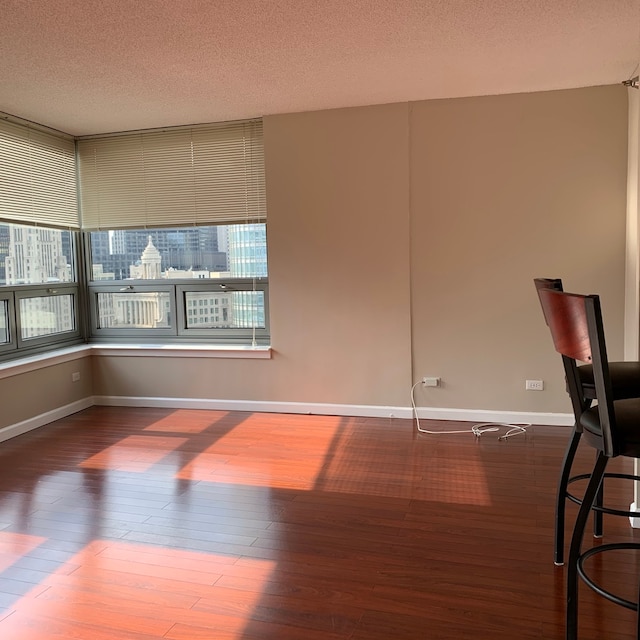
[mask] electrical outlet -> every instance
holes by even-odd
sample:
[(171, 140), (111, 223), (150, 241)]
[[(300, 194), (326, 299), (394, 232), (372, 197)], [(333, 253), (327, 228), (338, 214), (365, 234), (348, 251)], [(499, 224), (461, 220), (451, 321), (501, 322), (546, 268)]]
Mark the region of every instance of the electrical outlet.
[(543, 380), (526, 380), (525, 387), (526, 390), (531, 390), (540, 391), (544, 390), (544, 384)]
[(422, 385), (428, 387), (439, 387), (442, 380), (438, 377), (423, 377), (422, 380)]
[(72, 382), (77, 382), (80, 380), (80, 376), (81, 377), (79, 372), (73, 372), (72, 375)]

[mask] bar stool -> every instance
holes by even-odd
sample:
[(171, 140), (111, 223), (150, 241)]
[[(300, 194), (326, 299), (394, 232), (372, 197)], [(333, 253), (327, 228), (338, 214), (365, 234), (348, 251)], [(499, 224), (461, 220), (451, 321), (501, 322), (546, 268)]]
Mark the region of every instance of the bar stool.
[[(562, 356), (569, 394), (574, 407), (585, 407), (577, 416), (577, 422), (585, 442), (596, 450), (597, 456), (575, 523), (570, 545), (567, 569), (566, 640), (576, 640), (578, 628), (578, 578), (595, 592), (614, 603), (638, 612), (638, 602), (625, 599), (600, 586), (585, 570), (585, 561), (589, 558), (612, 550), (629, 549), (640, 549), (640, 542), (611, 543), (600, 545), (582, 552), (584, 533), (590, 512), (604, 478), (607, 465), (611, 458), (622, 456), (640, 459), (640, 398), (614, 399), (610, 369), (607, 357), (599, 296), (594, 295), (584, 296), (541, 287), (538, 292), (556, 350)], [(586, 406), (584, 400), (586, 392), (577, 362), (591, 362), (597, 406)], [(635, 514), (626, 511), (610, 509), (609, 513), (628, 517)], [(636, 618), (636, 637), (640, 640), (640, 617)], [(636, 476), (625, 474), (615, 474), (619, 477), (637, 480)]]
[[(592, 364), (585, 364), (577, 367), (583, 397), (575, 402), (573, 407), (576, 418), (564, 456), (559, 477), (556, 499), (554, 540), (554, 563), (559, 566), (564, 565), (564, 540), (566, 503), (567, 499), (579, 505), (583, 501), (569, 491), (569, 485), (576, 481), (590, 478), (590, 474), (582, 474), (571, 476), (571, 470), (582, 434), (582, 427), (579, 420), (580, 414), (590, 407), (596, 396)], [(614, 399), (640, 398), (640, 362), (609, 362), (609, 372)], [(603, 505), (604, 483), (601, 483), (593, 508), (594, 512), (594, 537), (603, 537), (603, 513), (611, 513), (616, 511)], [(540, 290), (547, 289), (563, 292), (562, 280), (558, 278), (537, 278), (533, 280), (539, 295)], [(605, 474), (606, 478), (611, 474)]]

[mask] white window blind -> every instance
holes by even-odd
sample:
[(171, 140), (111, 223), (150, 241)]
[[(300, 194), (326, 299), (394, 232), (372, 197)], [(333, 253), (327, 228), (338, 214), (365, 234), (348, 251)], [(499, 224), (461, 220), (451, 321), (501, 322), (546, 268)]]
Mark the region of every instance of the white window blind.
[(54, 135), (34, 127), (0, 119), (0, 221), (64, 228), (75, 228), (79, 227), (77, 199), (75, 144), (73, 138)]
[(263, 139), (261, 120), (237, 122), (137, 132), (81, 139), (77, 143), (79, 166), (82, 227), (89, 230), (198, 225), (224, 223), (254, 222), (266, 219)]

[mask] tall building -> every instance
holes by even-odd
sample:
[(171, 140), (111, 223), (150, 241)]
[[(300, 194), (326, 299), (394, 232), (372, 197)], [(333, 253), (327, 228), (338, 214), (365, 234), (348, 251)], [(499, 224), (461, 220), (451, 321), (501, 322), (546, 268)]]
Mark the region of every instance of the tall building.
[(228, 240), (229, 269), (231, 277), (267, 277), (267, 269), (266, 225), (260, 223), (239, 225), (229, 225), (228, 230)]
[[(66, 241), (67, 251), (71, 250), (70, 233), (52, 229), (15, 225), (9, 225), (9, 252), (4, 261), (6, 285), (27, 284), (47, 284), (59, 282), (69, 282), (73, 280), (73, 269), (65, 254), (63, 237), (67, 236)], [(21, 324), (20, 329), (22, 339), (26, 339), (74, 330), (73, 299), (71, 295), (42, 296), (35, 295), (19, 299)]]
[(0, 224), (0, 284), (6, 284), (5, 263), (5, 258), (9, 256), (10, 233), (9, 225), (4, 224)]
[[(228, 245), (229, 269), (231, 277), (266, 277), (268, 273), (267, 266), (266, 225), (258, 223), (250, 224), (228, 226)], [(265, 327), (264, 298), (263, 292), (257, 291), (243, 291), (234, 293), (232, 301), (232, 312), (236, 327), (251, 328)]]
[(63, 252), (62, 231), (38, 227), (10, 225), (9, 253), (5, 260), (5, 266), (6, 280), (8, 285), (58, 282), (68, 282), (72, 280), (72, 268)]
[(227, 255), (218, 249), (218, 227), (195, 227), (185, 229), (157, 229), (151, 230), (133, 229), (92, 232), (91, 240), (92, 252), (92, 265), (102, 265), (102, 272), (113, 273), (116, 280), (125, 279), (129, 276), (129, 266), (136, 263), (147, 246), (149, 235), (162, 258), (164, 269), (188, 270), (227, 271)]

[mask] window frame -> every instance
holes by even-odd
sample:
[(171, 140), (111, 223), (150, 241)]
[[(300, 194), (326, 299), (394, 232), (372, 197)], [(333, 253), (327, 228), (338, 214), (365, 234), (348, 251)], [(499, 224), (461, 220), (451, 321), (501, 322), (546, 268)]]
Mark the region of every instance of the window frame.
[[(8, 314), (9, 342), (0, 344), (0, 361), (10, 360), (25, 357), (50, 350), (63, 348), (84, 342), (82, 327), (81, 294), (79, 284), (75, 283), (57, 283), (55, 287), (44, 285), (22, 285), (0, 286), (0, 301), (8, 301)], [(21, 333), (22, 322), (20, 307), (20, 300), (33, 297), (55, 297), (69, 294), (72, 298), (74, 329), (31, 338), (22, 338)]]
[[(203, 339), (212, 340), (223, 343), (231, 343), (268, 345), (270, 341), (269, 322), (269, 311), (268, 278), (264, 277), (259, 278), (220, 278), (190, 281), (184, 281), (176, 284), (176, 295), (178, 302), (178, 314), (176, 318), (178, 335), (184, 338)], [(215, 293), (227, 292), (231, 294), (237, 291), (256, 292), (263, 292), (264, 308), (264, 327), (220, 328), (188, 328), (187, 323), (187, 294), (200, 292)]]
[[(56, 281), (12, 284), (0, 283), (0, 300), (8, 300), (8, 314), (9, 342), (0, 344), (0, 361), (13, 360), (43, 352), (83, 343), (86, 335), (84, 317), (84, 302), (82, 276), (84, 270), (79, 253), (80, 246), (78, 229), (63, 229), (42, 225), (43, 228), (55, 231), (69, 232), (71, 255), (67, 256), (72, 266), (73, 279), (68, 281)], [(27, 298), (71, 295), (73, 330), (53, 333), (31, 338), (22, 338), (21, 331), (24, 323), (21, 317), (20, 301)], [(3, 221), (0, 224), (11, 224), (21, 226), (32, 226), (16, 221)]]
[(89, 303), (90, 339), (108, 338), (111, 342), (115, 338), (120, 338), (135, 342), (145, 338), (151, 338), (155, 341), (173, 336), (174, 332), (171, 326), (159, 328), (135, 328), (131, 327), (119, 328), (109, 327), (103, 328), (98, 325), (98, 298), (100, 294), (109, 293), (121, 293), (128, 292), (133, 294), (140, 293), (169, 293), (170, 317), (176, 318), (175, 296), (172, 285), (159, 280), (146, 280), (142, 281), (130, 280), (123, 280), (114, 285), (112, 280), (107, 284), (100, 282), (89, 282)]
[(14, 295), (13, 291), (6, 290), (2, 286), (0, 289), (0, 303), (6, 302), (6, 308), (7, 312), (6, 319), (6, 326), (8, 333), (8, 342), (0, 342), (0, 356), (1, 356), (7, 353), (15, 353), (17, 348), (17, 336)]
[[(176, 279), (175, 281), (159, 280), (123, 280), (114, 285), (112, 281), (97, 281), (88, 283), (90, 324), (89, 337), (91, 342), (156, 343), (190, 343), (256, 345), (270, 345), (268, 291), (268, 278), (216, 278), (215, 279), (193, 280)], [(189, 328), (187, 324), (187, 313), (186, 304), (187, 294), (195, 292), (219, 293), (226, 290), (232, 293), (236, 291), (255, 291), (263, 293), (264, 303), (264, 327), (256, 328)], [(145, 293), (168, 292), (170, 297), (170, 316), (172, 320), (169, 327), (157, 328), (102, 328), (98, 326), (98, 296), (102, 293), (119, 293), (129, 289), (133, 293)]]
[[(14, 289), (14, 308), (15, 312), (17, 348), (23, 350), (49, 346), (59, 346), (64, 343), (81, 341), (81, 327), (79, 286), (77, 282), (68, 283), (54, 283), (27, 285), (17, 285)], [(72, 315), (74, 328), (69, 331), (56, 332), (33, 338), (22, 338), (21, 331), (23, 323), (21, 315), (20, 300), (37, 297), (46, 298), (52, 298), (70, 295), (73, 309)]]
[[(110, 343), (137, 344), (185, 344), (257, 346), (270, 346), (270, 340), (268, 276), (224, 277), (204, 278), (93, 280), (92, 264), (91, 230), (81, 231), (87, 296), (88, 341), (103, 344)], [(263, 291), (264, 307), (264, 328), (188, 328), (187, 323), (187, 312), (186, 295), (192, 292), (205, 292), (218, 293), (226, 289), (230, 291)], [(133, 292), (170, 292), (170, 313), (173, 320), (169, 328), (102, 328), (98, 326), (98, 297), (100, 293), (121, 292), (129, 288)]]

